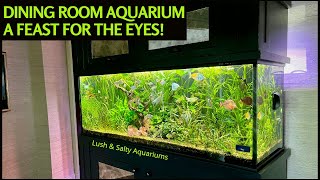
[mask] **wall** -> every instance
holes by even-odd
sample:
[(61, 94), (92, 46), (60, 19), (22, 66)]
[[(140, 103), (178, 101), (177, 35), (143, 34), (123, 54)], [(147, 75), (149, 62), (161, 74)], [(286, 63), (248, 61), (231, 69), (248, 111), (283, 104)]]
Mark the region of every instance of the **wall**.
[(8, 81), (9, 103), (10, 112), (2, 113), (2, 178), (51, 178), (51, 165), (48, 122), (48, 116), (46, 106), (46, 100), (44, 74), (43, 68), (41, 43), (38, 41), (3, 41), (3, 51), (7, 53), (7, 75)]
[(42, 45), (43, 59), (44, 79), (45, 79), (48, 115), (50, 141), (50, 145), (52, 172), (52, 178), (75, 178), (74, 172), (73, 159), (71, 131), (70, 113), (68, 87), (68, 77), (66, 55), (66, 50), (65, 41), (41, 41)]
[(3, 51), (7, 52), (7, 70), (10, 112), (2, 113), (3, 118), (2, 125), (3, 129), (2, 134), (3, 147), (2, 160), (3, 165), (2, 170), (2, 178), (75, 178), (73, 159), (73, 148), (71, 135), (68, 78), (65, 41), (3, 41)]
[(318, 92), (318, 2), (314, 1), (292, 1), (293, 7), (289, 11), (288, 47), (288, 55), (291, 59), (291, 63), (285, 67), (285, 85), (286, 97), (285, 99), (286, 113), (285, 117), (286, 121), (286, 146), (292, 149), (292, 154), (288, 161), (288, 178), (304, 178), (318, 179)]

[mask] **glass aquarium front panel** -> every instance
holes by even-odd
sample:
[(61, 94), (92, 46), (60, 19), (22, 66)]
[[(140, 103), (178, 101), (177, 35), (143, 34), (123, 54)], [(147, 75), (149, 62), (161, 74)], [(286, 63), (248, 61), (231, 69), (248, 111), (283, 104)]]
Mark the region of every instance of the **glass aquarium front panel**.
[(283, 72), (284, 68), (280, 66), (274, 66), (268, 65), (258, 64), (257, 69), (257, 128), (257, 163), (258, 163), (277, 149), (283, 147), (283, 110)]
[(151, 50), (158, 49), (175, 46), (189, 44), (203, 42), (209, 41), (209, 7), (205, 7), (207, 8), (204, 8), (189, 12), (185, 13), (187, 14), (186, 18), (187, 22), (187, 40), (150, 40), (148, 49)]
[(82, 126), (86, 130), (102, 133), (115, 134), (125, 137), (142, 139), (147, 142), (158, 142), (181, 146), (215, 154), (222, 155), (220, 160), (224, 161), (224, 156), (252, 160), (252, 129), (253, 125), (252, 106), (252, 87), (253, 65), (236, 65), (234, 66), (208, 67), (142, 72), (103, 75), (95, 76), (80, 76), (80, 84), (82, 119)]

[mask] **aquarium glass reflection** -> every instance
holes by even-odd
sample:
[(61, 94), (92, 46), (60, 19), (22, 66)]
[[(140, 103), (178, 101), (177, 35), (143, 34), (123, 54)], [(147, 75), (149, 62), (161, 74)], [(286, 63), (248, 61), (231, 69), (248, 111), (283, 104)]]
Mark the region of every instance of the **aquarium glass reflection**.
[(258, 157), (257, 162), (259, 163), (265, 157), (269, 155), (273, 152), (278, 148), (282, 148), (283, 144), (282, 139), (283, 141), (283, 74), (284, 68), (280, 66), (275, 66), (259, 64), (257, 66), (257, 105), (257, 151)]
[(187, 21), (187, 40), (150, 40), (148, 49), (151, 50), (158, 49), (175, 46), (189, 44), (203, 42), (209, 41), (209, 7), (205, 7), (207, 8), (204, 8), (192, 11), (186, 13), (187, 15), (186, 19)]

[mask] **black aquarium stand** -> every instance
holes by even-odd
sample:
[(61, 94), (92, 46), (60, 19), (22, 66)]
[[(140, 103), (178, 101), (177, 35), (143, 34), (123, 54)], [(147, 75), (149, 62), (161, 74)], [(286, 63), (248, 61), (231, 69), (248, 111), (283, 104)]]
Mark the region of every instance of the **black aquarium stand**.
[[(134, 143), (122, 140), (105, 137), (101, 138), (86, 136), (80, 136), (79, 139), (80, 153), (83, 159), (80, 159), (81, 167), (81, 178), (92, 179), (102, 179), (101, 174), (104, 170), (98, 167), (101, 163), (131, 174), (130, 176), (126, 177), (119, 176), (118, 179), (127, 178), (141, 178), (145, 179), (152, 178), (158, 179), (159, 178), (234, 178), (257, 179), (287, 179), (287, 160), (291, 153), (290, 149), (282, 149), (270, 157), (267, 162), (257, 167), (247, 167), (224, 163), (223, 162), (205, 159), (200, 157), (187, 155), (176, 151), (160, 150), (153, 148), (149, 145), (145, 145), (138, 143)], [(139, 152), (149, 152), (149, 156), (139, 155)], [(113, 173), (108, 170), (109, 175)], [(128, 153), (128, 149), (132, 150)]]

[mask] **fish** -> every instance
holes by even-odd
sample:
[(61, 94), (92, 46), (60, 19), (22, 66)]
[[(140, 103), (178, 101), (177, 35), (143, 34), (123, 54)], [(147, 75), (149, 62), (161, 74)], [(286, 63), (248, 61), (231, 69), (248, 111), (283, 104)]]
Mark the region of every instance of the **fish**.
[(245, 113), (245, 117), (248, 121), (249, 120), (251, 116), (249, 112), (247, 112)]
[(227, 101), (222, 102), (224, 103), (220, 102), (220, 107), (222, 107), (223, 105), (223, 107), (228, 110), (232, 110), (238, 107), (236, 106), (235, 102), (232, 100), (225, 100)]
[(180, 86), (180, 85), (176, 83), (172, 83), (172, 91), (173, 91), (177, 90)]
[(160, 83), (162, 85), (166, 84), (165, 83), (165, 80), (161, 80)]
[(196, 97), (192, 97), (190, 98), (186, 97), (186, 99), (187, 101), (192, 103), (197, 101), (199, 99)]
[(261, 112), (258, 112), (257, 116), (257, 120), (258, 118), (259, 120), (263, 117), (262, 116)]
[(245, 104), (246, 105), (252, 105), (252, 98), (248, 96), (246, 97), (241, 99), (241, 102)]
[(204, 76), (200, 73), (192, 73), (190, 76), (191, 78), (197, 81), (201, 81), (204, 80)]
[(153, 104), (156, 105), (154, 104), (159, 104), (163, 97), (162, 93), (161, 95), (157, 97), (157, 98), (152, 101), (152, 105)]
[(128, 136), (140, 136), (141, 134), (141, 132), (135, 127), (131, 125), (128, 126), (128, 131), (127, 132)]
[(114, 82), (115, 85), (121, 85), (125, 83), (121, 80)]

